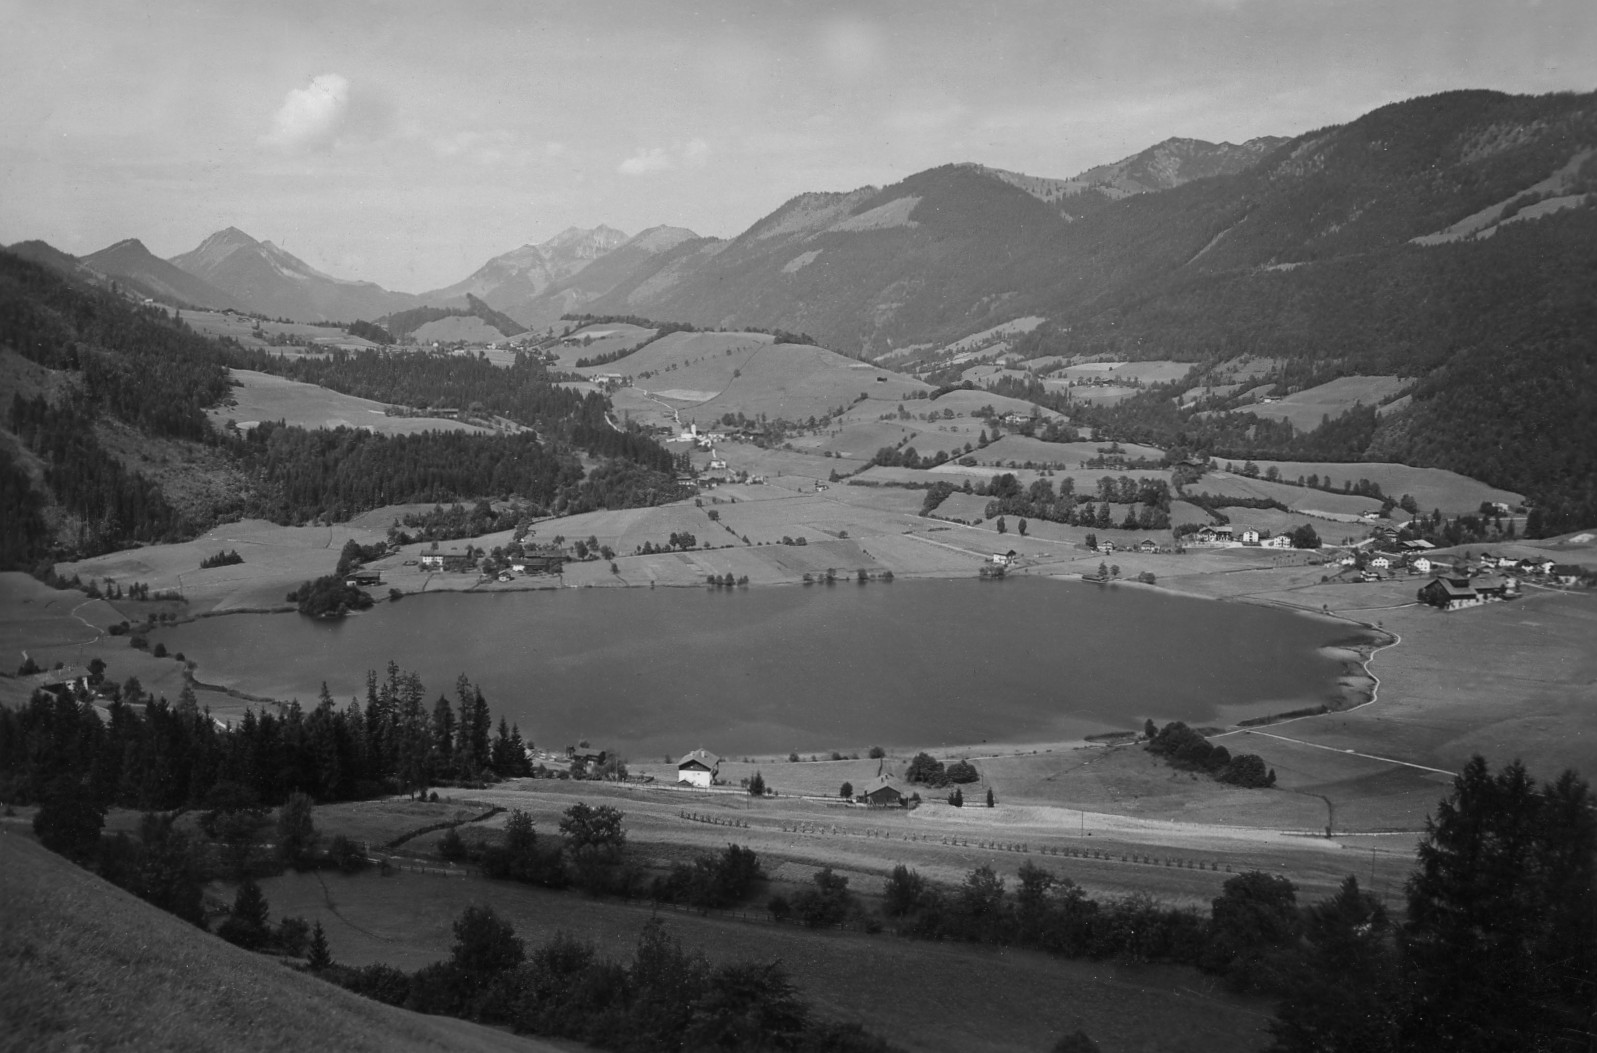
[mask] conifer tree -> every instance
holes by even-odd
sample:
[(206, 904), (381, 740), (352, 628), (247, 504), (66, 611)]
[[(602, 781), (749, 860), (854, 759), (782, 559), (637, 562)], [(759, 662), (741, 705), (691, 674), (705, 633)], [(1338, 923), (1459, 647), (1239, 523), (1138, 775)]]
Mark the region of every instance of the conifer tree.
[(328, 945), (322, 925), (319, 920), (314, 923), (309, 947), (307, 963), (312, 972), (319, 972), (330, 968), (333, 963)]

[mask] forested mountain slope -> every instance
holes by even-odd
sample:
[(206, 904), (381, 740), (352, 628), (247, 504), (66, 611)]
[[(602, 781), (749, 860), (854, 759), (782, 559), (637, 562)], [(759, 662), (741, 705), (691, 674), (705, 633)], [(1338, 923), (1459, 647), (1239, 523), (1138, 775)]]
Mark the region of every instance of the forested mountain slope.
[[(682, 496), (672, 477), (672, 455), (641, 433), (611, 424), (605, 398), (557, 386), (539, 363), (524, 357), (505, 370), (481, 360), (429, 354), (339, 353), (326, 360), (280, 358), (195, 334), (175, 315), (76, 281), (9, 253), (0, 252), (0, 357), (11, 398), (0, 410), (0, 487), (9, 513), (0, 524), (0, 569), (30, 568), (47, 559), (89, 555), (133, 544), (189, 537), (222, 517), (253, 513), (286, 523), (339, 519), (383, 504), (518, 494), (536, 508), (561, 511), (658, 503)], [(223, 402), (230, 393), (229, 366), (289, 375), (399, 406), (423, 408), (441, 398), (510, 419), (525, 429), (513, 434), (440, 432), (385, 436), (361, 429), (310, 430), (266, 423), (243, 434), (214, 430), (205, 411)], [(146, 470), (141, 448), (156, 444), (191, 472), (224, 472), (233, 481), (230, 505), (181, 506)], [(609, 462), (590, 474), (581, 467), (578, 452)]]

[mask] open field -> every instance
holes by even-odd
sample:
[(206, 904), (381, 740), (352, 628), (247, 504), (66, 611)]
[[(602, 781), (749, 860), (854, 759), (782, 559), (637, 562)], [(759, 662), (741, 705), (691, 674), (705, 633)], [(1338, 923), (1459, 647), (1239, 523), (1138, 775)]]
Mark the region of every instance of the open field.
[(318, 1049), (479, 1053), (547, 1053), (560, 1048), (458, 1020), (425, 1016), (381, 1005), (285, 967), (280, 961), (238, 949), (171, 916), (50, 853), (20, 831), (0, 832), (6, 861), (0, 877), (0, 1047), (37, 1053), (85, 1050), (220, 1049), (272, 1053)]
[[(686, 371), (692, 366), (703, 366), (697, 375), (716, 378), (718, 388), (731, 378), (731, 373), (757, 347), (770, 345), (772, 338), (763, 334), (741, 333), (704, 333), (683, 332), (669, 334), (612, 363), (584, 368), (583, 373), (619, 373), (636, 378), (646, 372), (663, 376)], [(598, 329), (617, 331), (615, 336), (606, 338), (609, 349), (635, 345), (654, 332), (633, 327), (604, 325)], [(561, 350), (561, 362), (564, 367), (569, 353)], [(587, 353), (571, 357), (594, 357), (591, 349)]]
[[(1313, 513), (1328, 513), (1338, 516), (1356, 517), (1367, 511), (1379, 511), (1382, 502), (1374, 498), (1301, 487), (1222, 471), (1210, 471), (1187, 489), (1193, 493), (1207, 492), (1217, 496), (1252, 497), (1272, 499), (1280, 502), (1292, 510)], [(1227, 513), (1234, 519), (1252, 514), (1253, 509), (1234, 508)]]
[[(231, 337), (247, 348), (263, 348), (290, 358), (325, 352), (334, 348), (359, 349), (375, 348), (376, 344), (352, 335), (340, 328), (299, 323), (270, 321), (260, 321), (260, 333), (255, 332), (256, 320), (243, 315), (214, 311), (191, 310), (183, 313), (183, 320), (192, 328), (206, 335)], [(284, 335), (310, 342), (316, 346), (309, 348), (294, 346), (271, 347), (270, 341), (274, 335)]]
[[(573, 332), (572, 337), (586, 337), (586, 344), (581, 339), (571, 343), (559, 343), (552, 348), (556, 355), (555, 369), (572, 370), (579, 359), (590, 359), (635, 346), (652, 336), (655, 330), (622, 323), (607, 323), (583, 327)], [(630, 368), (616, 363), (596, 368), (596, 372), (632, 372)]]
[[(911, 412), (922, 412), (931, 407), (940, 412), (950, 408), (957, 415), (972, 416), (985, 407), (990, 407), (1000, 414), (1015, 413), (1028, 417), (1037, 409), (1035, 405), (1024, 400), (980, 390), (956, 389), (924, 404), (910, 406)], [(1064, 419), (1064, 415), (1051, 410), (1043, 409), (1040, 416), (1050, 419)]]
[[(799, 928), (666, 911), (667, 931), (689, 948), (701, 948), (712, 962), (780, 959), (805, 999), (822, 1018), (858, 1021), (907, 1050), (932, 1052), (955, 1048), (991, 1053), (1047, 1049), (1061, 1034), (1083, 1028), (1107, 1049), (1161, 1051), (1262, 1048), (1267, 1003), (1224, 995), (1192, 970), (1167, 967), (1124, 968), (1102, 963), (1062, 961), (1032, 952), (925, 943), (842, 932), (808, 932)], [(287, 876), (262, 882), (274, 911), (321, 919), (336, 958), (353, 963), (385, 961), (410, 969), (447, 956), (450, 923), (468, 905), (491, 895), (495, 909), (534, 947), (562, 931), (593, 943), (602, 955), (628, 961), (652, 908), (496, 883), (405, 874), (392, 878)], [(890, 999), (866, 978), (884, 973), (903, 978)], [(1125, 1013), (1126, 1000), (1159, 999), (1160, 1014)], [(958, 985), (960, 998), (948, 998), (949, 985)]]
[(1437, 509), (1450, 514), (1476, 511), (1482, 501), (1500, 502), (1515, 506), (1523, 503), (1523, 495), (1489, 486), (1476, 480), (1442, 469), (1413, 467), (1385, 462), (1364, 462), (1352, 463), (1256, 461), (1261, 471), (1275, 466), (1284, 478), (1294, 479), (1311, 475), (1334, 479), (1337, 485), (1366, 478), (1381, 487), (1382, 492), (1396, 499), (1405, 494), (1413, 496), (1422, 512)]
[(1386, 376), (1359, 376), (1341, 378), (1282, 397), (1279, 401), (1248, 406), (1246, 410), (1262, 418), (1288, 421), (1299, 431), (1308, 432), (1318, 427), (1324, 417), (1334, 419), (1356, 405), (1373, 406), (1397, 394), (1412, 384), (1411, 380)]
[(422, 417), (388, 416), (382, 403), (339, 393), (323, 387), (249, 370), (230, 370), (235, 385), (231, 404), (225, 404), (207, 413), (219, 427), (230, 421), (245, 429), (264, 421), (280, 421), (309, 429), (346, 427), (366, 429), (383, 434), (410, 434), (427, 431), (484, 431), (477, 426), (450, 419)]
[(1165, 360), (1122, 362), (1090, 362), (1065, 366), (1052, 372), (1054, 377), (1077, 381), (1103, 381), (1113, 383), (1119, 381), (1134, 381), (1143, 385), (1166, 383), (1185, 377), (1193, 368), (1193, 363)]

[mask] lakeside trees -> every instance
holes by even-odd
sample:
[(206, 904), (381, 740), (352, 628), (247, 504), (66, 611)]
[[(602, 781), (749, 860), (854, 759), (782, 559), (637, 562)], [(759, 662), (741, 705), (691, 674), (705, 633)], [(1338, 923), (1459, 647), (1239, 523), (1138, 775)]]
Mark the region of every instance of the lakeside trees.
[(297, 792), (317, 801), (345, 800), (419, 789), (443, 781), (474, 781), (531, 774), (519, 728), (501, 723), (496, 737), (487, 702), (467, 679), (456, 684), (465, 718), (440, 726), (431, 718), (420, 678), (390, 663), (385, 677), (368, 672), (365, 703), (354, 699), (340, 709), (326, 692), (309, 711), (294, 702), (275, 711), (249, 709), (238, 723), (221, 728), (194, 704), (191, 692), (176, 705), (147, 694), (132, 679), (101, 712), (87, 694), (70, 689), (37, 692), (17, 710), (0, 706), (0, 798), (20, 803), (51, 802), (49, 816), (64, 815), (63, 831), (80, 830), (79, 805), (164, 810), (190, 806), (207, 806), (218, 825), (233, 813), (279, 804)]

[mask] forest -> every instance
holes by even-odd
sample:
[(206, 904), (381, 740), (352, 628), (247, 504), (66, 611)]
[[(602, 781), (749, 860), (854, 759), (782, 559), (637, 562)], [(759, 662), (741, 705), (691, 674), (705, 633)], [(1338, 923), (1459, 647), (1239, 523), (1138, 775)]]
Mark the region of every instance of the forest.
[(1297, 460), (1391, 461), (1447, 469), (1526, 494), (1540, 511), (1538, 537), (1564, 532), (1597, 522), (1597, 301), (1589, 294), (1597, 274), (1597, 209), (1581, 208), (1547, 219), (1511, 224), (1489, 239), (1432, 247), (1411, 246), (1368, 258), (1333, 260), (1276, 272), (1237, 271), (1192, 275), (1153, 294), (1075, 320), (1070, 331), (1044, 326), (1022, 339), (1028, 354), (1106, 354), (1131, 358), (1176, 357), (1210, 369), (1239, 355), (1281, 359), (1281, 383), (1291, 389), (1354, 374), (1417, 377), (1409, 407), (1382, 418), (1373, 406), (1357, 407), (1307, 433), (1240, 409), (1202, 416), (1171, 401), (1190, 382), (1151, 386), (1113, 407), (1077, 407), (1078, 420), (1101, 429), (1100, 437), (1181, 447), (1222, 457)]
[[(453, 696), (442, 694), (430, 702), (420, 678), (390, 663), (384, 675), (368, 672), (364, 696), (339, 707), (325, 691), (310, 710), (294, 702), (278, 710), (251, 710), (229, 727), (218, 726), (186, 687), (175, 704), (148, 694), (133, 676), (116, 684), (103, 665), (91, 670), (87, 690), (38, 691), (21, 708), (0, 707), (0, 799), (18, 803), (43, 801), (56, 781), (67, 780), (95, 805), (162, 811), (202, 805), (222, 783), (237, 786), (262, 805), (275, 806), (297, 792), (323, 802), (414, 792), (445, 782), (476, 782), (531, 773), (520, 731), (501, 720), (496, 733), (487, 700), (463, 674), (454, 685)], [(103, 717), (90, 699), (97, 695), (106, 706)]]
[[(202, 444), (227, 456), (249, 481), (248, 493), (215, 514), (256, 515), (281, 523), (344, 517), (392, 502), (444, 502), (519, 495), (543, 513), (657, 503), (684, 496), (671, 454), (647, 435), (613, 422), (604, 396), (558, 387), (535, 358), (521, 355), (508, 371), (479, 358), (376, 350), (291, 359), (193, 333), (177, 312), (131, 304), (114, 293), (83, 286), (12, 254), (0, 252), (0, 342), (67, 379), (49, 395), (14, 393), (4, 422), (43, 470), (35, 477), (11, 451), (3, 451), (0, 482), (17, 512), (0, 523), (0, 569), (32, 569), (42, 561), (94, 555), (136, 543), (180, 540), (208, 527), (173, 508), (158, 485), (107, 450), (100, 440), (101, 423), (118, 420), (149, 436)], [(439, 432), (390, 437), (353, 429), (315, 430), (266, 422), (246, 434), (214, 430), (204, 411), (221, 403), (230, 392), (229, 367), (256, 369), (419, 410), (446, 405), (510, 419), (530, 430), (518, 434)], [(51, 500), (67, 514), (72, 534), (52, 533), (47, 512)], [(599, 460), (597, 471), (585, 473), (578, 452)]]

